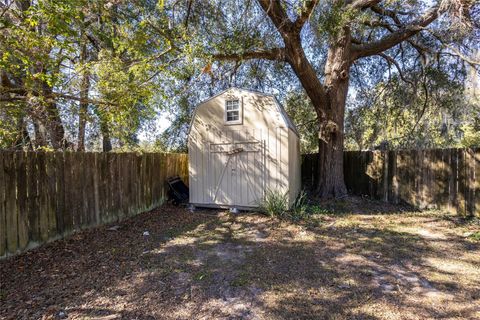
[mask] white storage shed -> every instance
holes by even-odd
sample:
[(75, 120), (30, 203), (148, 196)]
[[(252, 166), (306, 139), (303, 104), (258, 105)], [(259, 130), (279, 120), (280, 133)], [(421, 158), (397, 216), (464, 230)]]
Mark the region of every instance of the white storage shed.
[(188, 139), (189, 169), (190, 203), (199, 207), (215, 207), (224, 208), (233, 207), (244, 209), (259, 207), (268, 190), (287, 193), (289, 205), (293, 203), (301, 188), (300, 165), (300, 143), (297, 130), (281, 105), (273, 95), (237, 88), (230, 88), (214, 96), (198, 105), (195, 110), (190, 127)]

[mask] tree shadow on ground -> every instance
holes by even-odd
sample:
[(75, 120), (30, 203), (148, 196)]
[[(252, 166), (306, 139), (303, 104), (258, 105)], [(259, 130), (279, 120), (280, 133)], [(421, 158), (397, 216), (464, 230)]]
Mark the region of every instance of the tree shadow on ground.
[[(169, 209), (162, 213), (149, 213), (146, 217), (125, 221), (118, 232), (102, 229), (87, 232), (0, 263), (6, 283), (1, 285), (4, 293), (0, 315), (6, 318), (35, 318), (46, 314), (47, 310), (54, 316), (64, 309), (72, 318), (114, 316), (125, 319), (209, 319), (213, 318), (244, 319), (269, 318), (326, 319), (439, 318), (474, 318), (480, 310), (475, 307), (480, 298), (479, 283), (474, 274), (463, 282), (456, 281), (457, 270), (448, 271), (426, 262), (428, 257), (444, 260), (452, 258), (450, 247), (460, 252), (466, 248), (460, 239), (427, 239), (419, 235), (390, 229), (386, 223), (368, 220), (364, 223), (352, 223), (347, 217), (333, 217), (335, 224), (321, 224), (309, 227), (255, 215), (192, 215), (177, 209)], [(480, 248), (475, 245), (469, 248), (478, 255)], [(142, 236), (147, 229), (151, 236)], [(479, 263), (475, 259), (464, 263)]]

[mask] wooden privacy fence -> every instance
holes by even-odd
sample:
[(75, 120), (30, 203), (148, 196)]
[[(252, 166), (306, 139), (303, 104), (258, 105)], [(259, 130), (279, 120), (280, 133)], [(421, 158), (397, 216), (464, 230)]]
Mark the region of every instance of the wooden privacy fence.
[(166, 178), (173, 175), (180, 175), (186, 182), (188, 178), (188, 160), (186, 154), (171, 154), (149, 153), (145, 154), (127, 153), (21, 152), (10, 152), (0, 151), (0, 257), (22, 251), (40, 244), (69, 234), (73, 231), (124, 219), (157, 206), (162, 203), (166, 196), (167, 186), (165, 182)]
[[(344, 166), (345, 182), (350, 193), (369, 197), (395, 203), (404, 202), (421, 209), (428, 208), (434, 208), (443, 209), (463, 215), (480, 215), (480, 148), (472, 149), (442, 149), (420, 150), (382, 151), (348, 151), (344, 153)], [(307, 188), (314, 182), (318, 174), (317, 154), (302, 155), (302, 180)]]

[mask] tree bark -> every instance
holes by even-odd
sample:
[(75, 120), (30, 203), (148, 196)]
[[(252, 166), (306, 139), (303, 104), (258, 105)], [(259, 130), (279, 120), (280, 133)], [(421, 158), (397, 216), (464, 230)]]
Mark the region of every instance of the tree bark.
[(318, 117), (319, 131), (319, 175), (316, 181), (316, 192), (320, 198), (338, 198), (346, 195), (347, 191), (344, 181), (343, 164), (344, 120), (344, 114), (349, 82), (350, 56), (350, 41), (349, 30), (346, 28), (333, 42), (329, 50), (325, 71), (326, 76), (325, 85), (322, 85), (313, 67), (306, 57), (301, 44), (299, 35), (295, 39), (292, 35), (285, 40), (286, 59), (291, 66), (313, 104)]
[(319, 123), (320, 128), (319, 133), (319, 174), (318, 193), (321, 198), (328, 198), (332, 197), (336, 198), (345, 196), (347, 192), (344, 180), (343, 159), (344, 135), (344, 126), (345, 108), (349, 85), (349, 77), (351, 62), (351, 45), (350, 30), (347, 25), (331, 42), (328, 53), (325, 69), (325, 85), (327, 99), (323, 101), (321, 108), (325, 111), (325, 116)]
[[(55, 150), (62, 149), (66, 149), (72, 146), (71, 145), (66, 138), (65, 131), (56, 102), (50, 102), (48, 100), (45, 104), (45, 108), (44, 117), (50, 140), (51, 145)], [(42, 84), (44, 97), (49, 97), (53, 95), (53, 88), (44, 82)]]
[(79, 114), (79, 123), (78, 136), (77, 151), (85, 151), (85, 138), (87, 117), (88, 107), (88, 100), (90, 85), (90, 76), (88, 70), (86, 70), (85, 64), (87, 60), (87, 48), (85, 43), (83, 43), (81, 48), (81, 52), (80, 57), (84, 70), (82, 72), (82, 78), (80, 91)]
[(320, 122), (319, 141), (319, 174), (317, 186), (317, 193), (320, 198), (338, 198), (347, 195), (347, 190), (344, 182), (343, 161), (344, 127), (343, 117), (345, 110), (346, 97), (348, 90), (348, 80), (347, 83), (338, 83), (333, 87), (329, 88), (328, 93), (329, 99), (325, 102), (326, 118)]
[(24, 117), (20, 117), (18, 121), (17, 128), (17, 137), (12, 146), (14, 149), (21, 150), (26, 149), (31, 150), (32, 148), (32, 143), (26, 126), (26, 122)]
[(48, 146), (47, 145), (46, 130), (42, 123), (37, 119), (33, 119), (34, 128), (35, 136), (34, 142), (35, 148), (44, 147)]
[(103, 119), (100, 116), (100, 127), (102, 135), (102, 148), (103, 152), (110, 152), (112, 149), (112, 145), (110, 135), (110, 133), (107, 122)]

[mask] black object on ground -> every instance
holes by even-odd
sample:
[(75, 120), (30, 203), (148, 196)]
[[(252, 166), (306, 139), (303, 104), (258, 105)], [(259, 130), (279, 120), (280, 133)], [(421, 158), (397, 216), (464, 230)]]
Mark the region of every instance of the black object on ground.
[(189, 199), (189, 189), (181, 179), (179, 176), (175, 176), (167, 179), (167, 182), (169, 186), (169, 190), (168, 194), (170, 199), (171, 199), (173, 204), (177, 205), (183, 203), (187, 203)]

